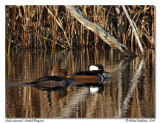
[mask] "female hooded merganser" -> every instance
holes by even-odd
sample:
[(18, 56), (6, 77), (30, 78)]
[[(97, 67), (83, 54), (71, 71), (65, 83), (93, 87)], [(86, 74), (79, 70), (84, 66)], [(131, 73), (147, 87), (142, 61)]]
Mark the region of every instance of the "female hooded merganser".
[(34, 86), (40, 89), (52, 89), (56, 90), (60, 88), (66, 88), (69, 84), (69, 82), (67, 78), (66, 77), (67, 73), (64, 69), (57, 67), (55, 67), (52, 72), (52, 76), (47, 76), (39, 78), (34, 81), (30, 83), (25, 83), (33, 86)]
[(109, 77), (104, 76), (103, 73), (104, 72), (105, 72), (102, 65), (100, 64), (96, 64), (94, 65), (90, 65), (89, 67), (89, 71), (83, 71), (77, 72), (71, 75), (71, 77), (74, 81), (76, 84), (102, 84), (104, 81), (105, 80), (109, 78)]

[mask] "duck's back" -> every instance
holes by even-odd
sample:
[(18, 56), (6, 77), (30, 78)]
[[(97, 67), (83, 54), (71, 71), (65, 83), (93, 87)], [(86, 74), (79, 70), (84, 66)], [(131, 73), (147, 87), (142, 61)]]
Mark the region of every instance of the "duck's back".
[(51, 87), (49, 88), (60, 87), (65, 87), (67, 84), (66, 79), (64, 77), (56, 76), (45, 76), (47, 77), (43, 77), (38, 79), (31, 83), (29, 83), (39, 87), (44, 87), (46, 88), (49, 87), (47, 88)]

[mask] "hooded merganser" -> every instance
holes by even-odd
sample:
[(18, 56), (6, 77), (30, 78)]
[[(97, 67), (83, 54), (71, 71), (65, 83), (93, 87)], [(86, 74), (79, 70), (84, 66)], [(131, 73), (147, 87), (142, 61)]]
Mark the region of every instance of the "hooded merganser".
[(37, 87), (41, 89), (47, 89), (51, 88), (56, 89), (63, 88), (67, 87), (67, 81), (64, 77), (58, 76), (47, 76), (40, 78), (34, 81), (35, 82), (27, 83)]
[(62, 88), (66, 88), (69, 84), (69, 79), (66, 78), (67, 73), (64, 69), (57, 67), (55, 67), (52, 72), (52, 76), (47, 76), (39, 78), (34, 81), (30, 83), (25, 83), (33, 86), (34, 86), (40, 89), (52, 89), (56, 90)]
[(77, 72), (71, 75), (71, 77), (74, 81), (76, 84), (87, 84), (85, 83), (90, 84), (102, 84), (104, 81), (105, 80), (109, 78), (109, 77), (104, 76), (103, 73), (104, 72), (105, 72), (102, 65), (100, 64), (96, 64), (94, 65), (90, 65), (89, 67), (89, 71), (83, 71)]

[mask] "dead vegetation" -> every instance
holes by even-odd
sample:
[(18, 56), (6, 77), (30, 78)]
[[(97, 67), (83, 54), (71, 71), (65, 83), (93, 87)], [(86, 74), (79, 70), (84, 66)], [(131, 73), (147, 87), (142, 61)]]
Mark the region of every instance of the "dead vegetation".
[[(94, 47), (108, 47), (108, 45), (104, 42), (99, 37), (82, 25), (66, 10), (64, 6), (6, 6), (6, 10), (5, 14), (6, 18), (6, 47), (8, 51), (8, 56), (11, 49), (24, 48), (39, 49), (62, 48), (87, 47), (91, 48)], [(135, 49), (139, 48), (132, 29), (128, 20), (121, 6), (92, 6), (83, 5), (75, 7), (79, 8), (83, 15), (89, 20), (101, 26), (102, 27), (113, 36), (118, 39), (119, 42), (124, 45), (132, 51), (134, 52)], [(136, 28), (139, 37), (141, 41), (144, 48), (154, 48), (155, 44), (155, 6), (150, 6), (144, 5), (146, 6), (126, 6), (130, 17)]]

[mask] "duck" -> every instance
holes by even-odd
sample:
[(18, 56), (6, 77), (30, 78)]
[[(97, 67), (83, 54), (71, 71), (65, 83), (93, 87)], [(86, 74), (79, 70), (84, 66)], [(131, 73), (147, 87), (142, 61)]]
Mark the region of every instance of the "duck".
[(88, 71), (81, 71), (74, 73), (70, 76), (76, 84), (103, 84), (104, 81), (110, 77), (107, 77), (102, 74), (105, 73), (103, 66), (100, 64), (93, 64), (95, 65), (91, 65), (90, 64), (89, 69)]
[(67, 74), (66, 70), (63, 69), (58, 67), (55, 67), (52, 71), (52, 72), (51, 76), (46, 76), (39, 78), (32, 82), (28, 83), (25, 83), (36, 87), (39, 89), (45, 90), (50, 89), (56, 90), (67, 88), (67, 87), (69, 84), (70, 83), (68, 78), (66, 78)]

